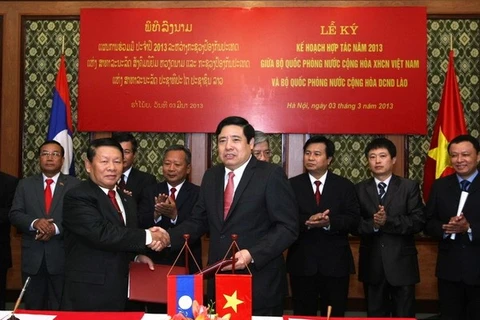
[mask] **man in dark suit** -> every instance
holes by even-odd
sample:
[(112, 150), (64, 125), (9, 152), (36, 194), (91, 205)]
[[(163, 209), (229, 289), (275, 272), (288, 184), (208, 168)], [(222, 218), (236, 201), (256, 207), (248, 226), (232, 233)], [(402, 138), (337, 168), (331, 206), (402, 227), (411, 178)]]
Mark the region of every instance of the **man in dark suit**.
[[(43, 143), (39, 149), (39, 160), (41, 173), (21, 180), (18, 185), (9, 215), (11, 223), (22, 233), (22, 279), (24, 283), (28, 277), (32, 279), (23, 299), (26, 309), (49, 310), (58, 310), (62, 295), (64, 271), (64, 259), (65, 255), (63, 242), (64, 232), (62, 224), (63, 214), (63, 199), (66, 192), (80, 182), (76, 178), (60, 173), (64, 160), (64, 148), (56, 141), (51, 140)], [(47, 200), (47, 196), (51, 201)]]
[[(139, 204), (139, 225), (143, 228), (149, 228), (153, 226), (159, 226), (166, 230), (177, 227), (190, 216), (193, 208), (198, 198), (199, 190), (198, 186), (189, 182), (187, 178), (191, 170), (191, 153), (189, 149), (182, 145), (172, 145), (165, 150), (163, 157), (162, 171), (165, 181), (148, 187), (143, 191), (142, 198)], [(172, 248), (166, 248), (159, 252), (151, 250), (146, 253), (152, 259), (154, 263), (172, 266), (175, 262), (179, 252), (170, 250)], [(201, 238), (193, 242), (189, 242), (189, 247), (196, 262), (189, 255), (188, 260), (189, 273), (194, 273), (202, 268)], [(162, 304), (146, 303), (147, 312), (154, 313), (166, 313), (166, 305)], [(185, 256), (183, 253), (179, 258), (176, 264), (178, 266), (185, 266)]]
[[(480, 160), (480, 145), (477, 139), (469, 135), (460, 135), (450, 141), (448, 148), (451, 165), (456, 173), (436, 180), (433, 184), (427, 204), (427, 221), (425, 233), (439, 240), (436, 274), (438, 280), (438, 288), (441, 316), (441, 320), (473, 320), (480, 319), (480, 239), (478, 235), (480, 231), (480, 178), (478, 167)], [(457, 212), (462, 192), (469, 193), (466, 201), (458, 216)]]
[(129, 262), (134, 259), (138, 262), (148, 263), (152, 270), (154, 264), (147, 256), (141, 255), (135, 256), (135, 252), (142, 252), (147, 245), (153, 249), (160, 248), (159, 238), (160, 228), (148, 230), (137, 229), (136, 205), (132, 198), (116, 187), (123, 168), (123, 150), (119, 143), (109, 137), (92, 141), (87, 151), (86, 170), (90, 178), (82, 182), (65, 194), (63, 223), (65, 230), (65, 288), (61, 306), (63, 310), (94, 311), (124, 311), (127, 295)]
[[(191, 153), (189, 149), (182, 145), (172, 145), (165, 150), (163, 160), (162, 170), (165, 181), (149, 187), (144, 190), (139, 206), (138, 212), (139, 220), (139, 226), (143, 228), (149, 228), (155, 226), (159, 226), (166, 230), (173, 228), (179, 225), (189, 217), (198, 198), (200, 188), (196, 185), (189, 182), (187, 177), (191, 170)], [(178, 253), (170, 250), (170, 248), (166, 248), (160, 252), (149, 251), (148, 256), (157, 264), (173, 265), (177, 257)], [(201, 239), (188, 244), (200, 268), (202, 267), (201, 254)], [(189, 258), (189, 271), (192, 273), (199, 271), (197, 266), (193, 260)], [(183, 254), (178, 261), (176, 265), (185, 266), (185, 261)]]
[(361, 238), (359, 257), (359, 280), (363, 282), (365, 295), (367, 303), (367, 317), (396, 317), (415, 318), (415, 284), (420, 281), (417, 254), (414, 235), (422, 231), (425, 223), (425, 214), (419, 186), (417, 182), (394, 175), (393, 168), (396, 161), (396, 148), (392, 141), (385, 138), (378, 138), (371, 141), (367, 146), (365, 152), (369, 167), (373, 177), (363, 181), (356, 185), (356, 190), (360, 205), (361, 218), (358, 233)]
[(115, 132), (112, 136), (122, 147), (124, 155), (123, 172), (119, 180), (118, 184), (120, 188), (130, 191), (137, 204), (140, 202), (143, 190), (150, 185), (155, 185), (157, 182), (156, 177), (152, 174), (141, 171), (133, 167), (135, 161), (135, 157), (138, 149), (138, 144), (132, 133), (120, 132)]
[[(232, 242), (231, 235), (238, 234), (237, 242), (240, 249), (235, 255), (235, 269), (245, 271), (247, 265), (252, 274), (253, 315), (282, 315), (284, 299), (286, 292), (286, 277), (284, 261), (282, 253), (298, 236), (298, 215), (293, 192), (281, 167), (262, 161), (258, 161), (252, 154), (254, 139), (254, 129), (244, 118), (234, 116), (223, 119), (219, 124), (216, 131), (218, 142), (219, 157), (222, 163), (206, 171), (203, 178), (198, 201), (193, 210), (191, 218), (169, 231), (173, 249), (177, 251), (184, 242), (183, 234), (188, 232), (195, 241), (208, 231), (210, 236), (208, 264), (222, 260), (227, 253)], [(210, 298), (214, 296), (212, 283), (209, 283)], [(231, 269), (230, 265), (223, 270)]]
[(6, 294), (6, 289), (7, 271), (12, 265), (12, 260), (10, 242), (10, 233), (11, 229), (8, 215), (11, 208), (15, 192), (18, 182), (17, 178), (2, 172), (0, 172), (0, 310), (5, 310)]
[(352, 182), (329, 171), (328, 167), (333, 159), (335, 149), (333, 142), (323, 136), (313, 136), (305, 144), (303, 148), (304, 153), (303, 162), (307, 172), (291, 178), (290, 182), (295, 193), (299, 209), (300, 233), (298, 240), (290, 247), (287, 257), (287, 269), (290, 274), (293, 304), (293, 311), (295, 315), (317, 315), (318, 298), (320, 294), (320, 311), (322, 316), (326, 316), (328, 305), (332, 306), (332, 316), (343, 317), (346, 310), (349, 284), (349, 275), (354, 272), (354, 263), (348, 239), (348, 233), (357, 229), (360, 216), (358, 203)]

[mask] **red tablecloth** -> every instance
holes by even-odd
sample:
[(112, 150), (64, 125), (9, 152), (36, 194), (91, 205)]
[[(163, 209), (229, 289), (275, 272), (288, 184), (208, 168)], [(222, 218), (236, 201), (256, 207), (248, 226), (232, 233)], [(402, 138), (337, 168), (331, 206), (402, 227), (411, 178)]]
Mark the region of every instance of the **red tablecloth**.
[(41, 310), (43, 311), (31, 310), (17, 310), (16, 314), (17, 313), (22, 314), (22, 313), (33, 314), (56, 315), (55, 320), (94, 320), (98, 319), (105, 320), (141, 320), (145, 312), (81, 312), (59, 311), (49, 311)]

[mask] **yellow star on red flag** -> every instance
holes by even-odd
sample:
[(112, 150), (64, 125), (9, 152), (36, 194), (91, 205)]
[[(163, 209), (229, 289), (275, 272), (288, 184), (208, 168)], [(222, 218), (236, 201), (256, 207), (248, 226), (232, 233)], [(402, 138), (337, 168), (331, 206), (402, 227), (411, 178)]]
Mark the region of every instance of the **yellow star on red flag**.
[(450, 166), (450, 162), (449, 157), (447, 150), (449, 142), (445, 136), (441, 128), (440, 127), (438, 138), (438, 143), (437, 147), (428, 151), (428, 156), (435, 160), (436, 162), (435, 179), (439, 179), (446, 168)]
[(231, 295), (223, 294), (226, 300), (226, 302), (224, 306), (223, 305), (223, 309), (230, 307), (236, 312), (237, 312), (237, 306), (240, 304), (244, 303), (244, 301), (238, 299), (237, 296), (237, 291), (236, 291)]

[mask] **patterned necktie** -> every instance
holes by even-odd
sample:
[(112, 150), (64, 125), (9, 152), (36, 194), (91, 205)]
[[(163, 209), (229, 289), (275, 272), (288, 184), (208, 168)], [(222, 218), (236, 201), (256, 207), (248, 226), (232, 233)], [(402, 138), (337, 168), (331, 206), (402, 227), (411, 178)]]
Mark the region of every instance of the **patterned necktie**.
[(54, 181), (53, 179), (46, 179), (45, 182), (46, 182), (46, 186), (44, 190), (45, 208), (47, 215), (49, 214), (50, 209), (52, 200), (52, 196), (51, 185)]
[(171, 188), (170, 191), (171, 192), (170, 196), (174, 202), (176, 200), (175, 193), (177, 191), (176, 188)]
[(319, 206), (321, 199), (320, 187), (321, 183), (320, 181), (316, 181), (314, 182), (316, 186), (315, 197), (317, 206)]
[(471, 181), (466, 180), (462, 180), (460, 183), (461, 187), (461, 190), (465, 192), (468, 192), (468, 188), (471, 183), (469, 182)]
[(227, 185), (224, 192), (224, 219), (226, 219), (232, 203), (233, 202), (234, 190), (234, 180), (233, 180), (235, 175), (233, 172), (229, 172), (228, 175), (228, 180)]
[(116, 194), (114, 190), (109, 190), (108, 192), (108, 196), (110, 199), (120, 218), (123, 224), (125, 225), (125, 222), (120, 208), (116, 199), (115, 193)]
[(378, 185), (379, 193), (378, 192), (379, 202), (382, 206), (383, 204), (383, 199), (386, 192), (385, 190), (387, 186), (384, 182), (380, 182)]
[(126, 187), (125, 176), (126, 175), (122, 174), (120, 179), (117, 184), (117, 185), (121, 190), (125, 190)]

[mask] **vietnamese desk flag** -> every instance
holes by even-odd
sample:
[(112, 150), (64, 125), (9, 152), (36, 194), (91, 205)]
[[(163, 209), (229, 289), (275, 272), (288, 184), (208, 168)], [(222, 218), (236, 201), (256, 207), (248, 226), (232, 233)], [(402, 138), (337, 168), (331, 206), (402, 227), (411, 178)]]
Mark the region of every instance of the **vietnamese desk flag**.
[(201, 306), (203, 303), (203, 275), (167, 275), (167, 311), (168, 315), (173, 316), (180, 312), (188, 318), (194, 318), (192, 309), (193, 301), (196, 300)]
[(59, 142), (63, 146), (65, 153), (65, 159), (61, 171), (65, 174), (75, 175), (75, 170), (73, 156), (73, 143), (72, 139), (73, 129), (71, 113), (70, 98), (64, 56), (62, 53), (60, 61), (60, 65), (57, 76), (55, 85), (52, 105), (48, 131), (47, 140), (54, 140)]
[(423, 192), (425, 203), (428, 199), (429, 193), (434, 180), (448, 175), (454, 173), (454, 171), (450, 164), (449, 156), (447, 151), (448, 143), (454, 138), (459, 135), (467, 133), (462, 104), (454, 67), (454, 51), (450, 50), (448, 67), (440, 105), (429, 150), (424, 169)]
[(215, 274), (216, 308), (218, 315), (223, 317), (227, 314), (231, 315), (231, 320), (238, 320), (251, 319), (252, 315), (252, 276), (243, 274)]

